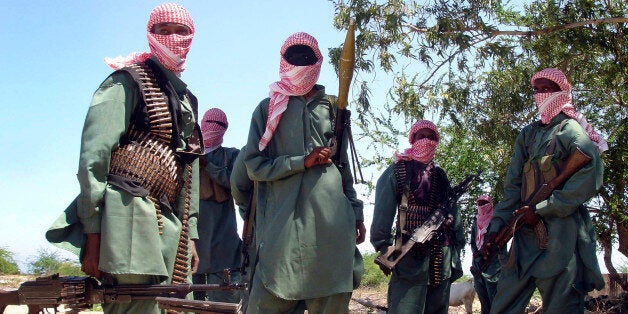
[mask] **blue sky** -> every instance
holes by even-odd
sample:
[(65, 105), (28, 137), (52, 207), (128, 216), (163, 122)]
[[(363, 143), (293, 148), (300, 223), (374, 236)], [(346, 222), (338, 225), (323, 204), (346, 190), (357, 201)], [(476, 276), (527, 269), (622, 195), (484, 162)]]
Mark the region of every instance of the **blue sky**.
[[(2, 146), (0, 157), (0, 246), (13, 252), (22, 269), (42, 249), (54, 250), (44, 239), (44, 232), (80, 190), (76, 178), (81, 129), (93, 92), (112, 70), (102, 62), (104, 57), (114, 57), (136, 51), (148, 51), (145, 29), (150, 10), (164, 1), (58, 1), (34, 0), (30, 1), (4, 0), (0, 3), (0, 45), (2, 49), (0, 85), (4, 111), (0, 116), (0, 142)], [(245, 142), (252, 110), (268, 93), (268, 85), (278, 79), (279, 49), (286, 37), (297, 31), (305, 31), (317, 37), (322, 54), (326, 57), (328, 48), (338, 46), (344, 39), (345, 34), (334, 29), (332, 22), (334, 12), (333, 3), (323, 0), (205, 1), (178, 1), (191, 12), (195, 22), (196, 32), (191, 51), (188, 56), (188, 68), (181, 76), (199, 100), (199, 110), (201, 114), (211, 107), (218, 107), (227, 113), (230, 125), (224, 140), (224, 146), (241, 147)], [(370, 83), (373, 93), (373, 103), (381, 103), (391, 79), (381, 73)], [(329, 93), (337, 94), (337, 79), (332, 66), (325, 60), (319, 83), (327, 86)], [(368, 205), (365, 210), (368, 225), (372, 210)], [(359, 248), (373, 251), (368, 241)], [(379, 176), (377, 172), (368, 171), (366, 177)]]

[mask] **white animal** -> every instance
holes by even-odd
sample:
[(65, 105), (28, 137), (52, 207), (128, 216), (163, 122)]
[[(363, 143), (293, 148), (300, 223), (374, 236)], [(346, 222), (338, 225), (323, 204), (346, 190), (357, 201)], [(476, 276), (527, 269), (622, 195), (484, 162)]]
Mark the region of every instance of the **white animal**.
[(473, 279), (469, 279), (468, 281), (464, 282), (456, 282), (451, 285), (450, 289), (449, 306), (459, 306), (464, 304), (466, 313), (471, 314), (473, 302), (476, 294), (473, 283)]

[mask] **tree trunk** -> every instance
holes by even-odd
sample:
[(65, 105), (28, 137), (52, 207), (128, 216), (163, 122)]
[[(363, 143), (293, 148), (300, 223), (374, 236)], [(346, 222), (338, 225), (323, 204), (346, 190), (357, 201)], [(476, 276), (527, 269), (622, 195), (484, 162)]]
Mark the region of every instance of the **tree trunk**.
[(609, 296), (617, 296), (618, 294), (616, 290), (618, 285), (621, 286), (623, 291), (628, 291), (628, 281), (625, 276), (621, 276), (617, 271), (612, 263), (612, 248), (611, 244), (610, 237), (604, 237), (599, 241), (604, 250), (604, 262), (606, 267), (609, 272)]
[(625, 256), (628, 256), (628, 225), (624, 224), (623, 224), (618, 221), (617, 224), (619, 246), (618, 250)]

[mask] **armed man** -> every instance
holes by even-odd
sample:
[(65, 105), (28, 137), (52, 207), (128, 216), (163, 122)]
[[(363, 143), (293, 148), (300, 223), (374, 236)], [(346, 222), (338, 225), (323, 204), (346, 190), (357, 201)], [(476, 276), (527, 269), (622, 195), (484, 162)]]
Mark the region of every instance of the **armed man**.
[(543, 312), (548, 313), (584, 313), (584, 296), (589, 291), (603, 288), (604, 284), (596, 257), (596, 242), (590, 214), (583, 204), (596, 194), (602, 185), (603, 171), (600, 153), (608, 148), (606, 143), (581, 114), (574, 109), (571, 93), (572, 88), (564, 73), (557, 69), (547, 68), (532, 76), (531, 83), (540, 120), (524, 127), (517, 138), (506, 177), (504, 198), (495, 208), (482, 249), (486, 259), (498, 244), (504, 245), (509, 237), (502, 237), (504, 231), (515, 230), (507, 262), (503, 266), (490, 313), (523, 313), (535, 289), (537, 287), (543, 300)]
[[(365, 229), (363, 223), (362, 202), (357, 199), (349, 167), (337, 167), (331, 160), (331, 149), (326, 146), (335, 131), (332, 126), (335, 98), (326, 95), (324, 86), (316, 85), (323, 60), (316, 38), (300, 31), (288, 37), (280, 50), (280, 80), (270, 85), (270, 97), (263, 100), (253, 112), (244, 161), (249, 176), (257, 185), (255, 232), (257, 259), (255, 266), (247, 313), (291, 313), (306, 310), (311, 313), (346, 313), (353, 288), (354, 276), (353, 268), (356, 244), (364, 240)], [(342, 160), (348, 159), (345, 148)]]
[[(197, 271), (192, 277), (194, 284), (219, 284), (228, 278), (222, 278), (228, 275), (233, 281), (240, 282), (241, 246), (242, 242), (237, 233), (236, 215), (231, 190), (230, 179), (235, 160), (240, 150), (236, 148), (222, 146), (224, 135), (229, 125), (226, 114), (218, 108), (211, 108), (205, 112), (201, 124), (205, 153), (200, 159), (199, 190), (200, 204), (197, 228), (199, 238), (195, 242), (199, 258), (199, 265)], [(210, 291), (208, 292), (195, 292), (193, 297), (197, 300), (240, 303), (240, 291)]]
[[(198, 187), (198, 156), (203, 153), (200, 129), (197, 123), (197, 101), (180, 77), (186, 66), (186, 57), (190, 49), (195, 30), (192, 18), (188, 11), (178, 4), (168, 3), (157, 6), (151, 12), (146, 29), (150, 52), (136, 53), (114, 59), (106, 58), (105, 62), (116, 71), (106, 78), (94, 94), (83, 127), (78, 175), (81, 191), (77, 198), (47, 233), (48, 240), (61, 246), (81, 253), (82, 271), (97, 278), (110, 277), (115, 284), (147, 284), (184, 283), (188, 281), (191, 255), (194, 269), (197, 260), (192, 239), (197, 239)], [(104, 313), (160, 313), (155, 300), (135, 300), (129, 303), (108, 303), (103, 305)]]
[[(462, 223), (456, 205), (447, 205), (451, 192), (450, 183), (444, 170), (433, 161), (440, 138), (436, 125), (427, 120), (421, 120), (414, 124), (408, 136), (411, 147), (395, 155), (395, 163), (387, 168), (377, 181), (373, 222), (370, 231), (370, 240), (376, 250), (394, 258), (402, 252), (402, 245), (410, 241), (419, 241), (413, 237), (413, 230), (430, 222), (435, 212), (440, 209), (444, 210), (445, 221), (435, 232), (433, 237), (424, 243), (417, 243), (410, 248), (394, 267), (379, 265), (386, 274), (392, 269), (392, 274), (388, 288), (388, 307), (390, 313), (447, 313), (448, 309), (450, 284), (462, 275), (460, 252), (465, 243)], [(393, 238), (392, 229), (395, 217), (397, 217), (396, 233)], [(391, 242), (394, 237), (396, 248)]]

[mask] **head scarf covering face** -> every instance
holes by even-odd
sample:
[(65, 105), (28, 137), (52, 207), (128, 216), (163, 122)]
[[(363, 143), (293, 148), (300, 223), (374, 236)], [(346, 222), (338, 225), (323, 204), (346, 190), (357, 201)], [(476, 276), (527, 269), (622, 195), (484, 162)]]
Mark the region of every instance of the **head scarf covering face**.
[(217, 108), (211, 108), (205, 113), (201, 122), (201, 131), (203, 138), (204, 147), (210, 151), (213, 150), (222, 144), (224, 135), (228, 127), (228, 122), (226, 114), (221, 110)]
[[(476, 202), (477, 212), (476, 216), (477, 220), (476, 245), (477, 248), (481, 248), (483, 244), (485, 234), (487, 233), (489, 223), (492, 217), (493, 211), (493, 200), (487, 195), (483, 195), (478, 198)], [(478, 202), (483, 201), (489, 202), (487, 204), (479, 206)]]
[(572, 88), (567, 78), (563, 72), (554, 68), (547, 68), (538, 72), (532, 76), (531, 81), (532, 86), (534, 86), (534, 81), (540, 78), (544, 78), (552, 81), (560, 87), (561, 91), (557, 92), (543, 93), (536, 93), (534, 97), (536, 105), (539, 111), (540, 118), (542, 123), (547, 124), (557, 115), (562, 111), (569, 117), (575, 119), (583, 128), (585, 132), (594, 143), (601, 154), (608, 149), (608, 143), (594, 129), (588, 122), (583, 114), (576, 111), (572, 103), (572, 95), (571, 97)]
[[(193, 21), (188, 11), (183, 7), (177, 4), (171, 3), (165, 3), (153, 9), (150, 15), (147, 27), (147, 35), (150, 51), (141, 53), (137, 52), (131, 53), (127, 57), (105, 58), (105, 62), (114, 69), (118, 69), (135, 63), (142, 62), (154, 55), (168, 69), (178, 74), (185, 70), (186, 56), (190, 49), (195, 30)], [(156, 34), (152, 33), (153, 26), (160, 23), (175, 23), (187, 26), (190, 30), (190, 35), (185, 35), (174, 34), (164, 35)]]
[[(280, 121), (281, 117), (287, 106), (290, 96), (299, 96), (304, 95), (312, 90), (319, 77), (323, 58), (318, 46), (316, 39), (312, 36), (303, 32), (298, 32), (287, 38), (280, 51), (281, 58), (280, 63), (280, 80), (270, 85), (270, 100), (265, 131), (260, 140), (258, 148), (262, 152), (270, 141)], [(283, 58), (284, 54), (289, 47), (295, 45), (304, 45), (309, 47), (314, 51), (317, 61), (315, 64), (306, 66), (297, 66), (289, 63)]]
[[(404, 160), (415, 160), (423, 163), (427, 163), (433, 160), (440, 139), (440, 135), (435, 124), (428, 120), (420, 120), (413, 125), (409, 135), (409, 142), (412, 146), (406, 149), (403, 153), (395, 153), (395, 161)], [(436, 135), (437, 140), (435, 141), (428, 138), (424, 138), (414, 141), (413, 140), (414, 135), (421, 129), (431, 129)]]

